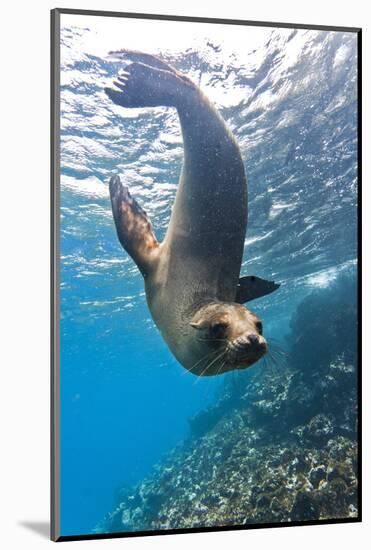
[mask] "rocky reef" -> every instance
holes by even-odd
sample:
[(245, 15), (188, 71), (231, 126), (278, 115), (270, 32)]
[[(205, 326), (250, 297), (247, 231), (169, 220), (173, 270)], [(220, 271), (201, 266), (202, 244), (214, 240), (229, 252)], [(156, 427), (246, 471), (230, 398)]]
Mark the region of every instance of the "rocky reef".
[[(343, 281), (340, 293), (339, 285), (314, 293), (301, 303), (291, 322), (292, 330), (288, 337), (289, 347), (285, 366), (274, 369), (259, 367), (248, 376), (239, 375), (227, 383), (215, 404), (190, 420), (190, 437), (167, 456), (141, 484), (125, 493), (116, 509), (108, 515), (95, 531), (104, 532), (191, 528), (265, 523), (356, 518), (358, 513), (357, 470), (357, 364), (356, 312), (354, 287)], [(347, 284), (353, 291), (343, 292)], [(318, 314), (320, 309), (326, 316)]]

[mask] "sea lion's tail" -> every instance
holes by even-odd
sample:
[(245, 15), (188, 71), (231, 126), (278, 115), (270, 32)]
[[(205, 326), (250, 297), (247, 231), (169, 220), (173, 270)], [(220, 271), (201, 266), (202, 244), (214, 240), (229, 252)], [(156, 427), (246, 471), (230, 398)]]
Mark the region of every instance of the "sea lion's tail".
[(112, 52), (111, 55), (126, 60), (134, 61), (126, 66), (117, 77), (112, 86), (104, 89), (110, 99), (115, 103), (124, 107), (132, 108), (136, 107), (177, 106), (177, 105), (188, 89), (195, 87), (188, 77), (181, 74), (166, 63), (159, 59), (151, 55), (125, 50), (118, 52)]

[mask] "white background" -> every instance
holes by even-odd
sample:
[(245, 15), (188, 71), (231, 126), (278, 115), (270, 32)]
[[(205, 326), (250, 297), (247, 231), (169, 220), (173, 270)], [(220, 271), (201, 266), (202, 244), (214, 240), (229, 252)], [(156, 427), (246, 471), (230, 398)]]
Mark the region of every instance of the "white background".
[[(370, 164), (370, 116), (370, 21), (365, 0), (311, 0), (307, 1), (289, 0), (229, 0), (225, 2), (190, 0), (179, 2), (167, 0), (130, 0), (122, 1), (84, 0), (56, 3), (46, 0), (31, 2), (19, 0), (2, 5), (0, 36), (1, 43), (0, 128), (2, 158), (0, 187), (1, 289), (0, 308), (1, 330), (0, 361), (1, 368), (0, 391), (1, 450), (0, 457), (0, 545), (8, 550), (13, 548), (36, 549), (54, 544), (48, 540), (49, 498), (49, 181), (49, 9), (57, 7), (172, 14), (283, 22), (363, 27), (364, 77), (364, 172), (363, 185), (365, 258), (364, 263), (364, 281), (370, 280), (370, 258), (366, 256), (370, 238), (370, 188), (369, 184)], [(370, 519), (370, 446), (369, 441), (370, 389), (368, 337), (370, 284), (366, 284), (364, 290), (364, 379), (363, 383), (364, 419), (364, 523), (344, 525), (244, 531), (232, 533), (197, 534), (98, 541), (71, 542), (69, 547), (120, 547), (155, 550), (171, 548), (188, 549), (191, 544), (194, 549), (206, 546), (244, 548), (325, 549), (365, 548), (367, 537), (371, 538)]]

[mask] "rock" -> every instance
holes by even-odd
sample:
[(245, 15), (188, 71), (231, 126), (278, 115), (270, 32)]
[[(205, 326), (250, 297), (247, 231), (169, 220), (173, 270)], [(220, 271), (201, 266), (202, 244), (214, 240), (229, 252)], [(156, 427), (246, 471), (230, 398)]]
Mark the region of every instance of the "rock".
[(309, 473), (309, 480), (312, 485), (314, 488), (318, 488), (320, 482), (326, 479), (326, 475), (327, 475), (325, 467), (322, 465), (311, 469)]
[(318, 520), (320, 516), (320, 508), (312, 494), (306, 491), (299, 491), (296, 495), (292, 509), (291, 508), (290, 519), (293, 521), (301, 521)]

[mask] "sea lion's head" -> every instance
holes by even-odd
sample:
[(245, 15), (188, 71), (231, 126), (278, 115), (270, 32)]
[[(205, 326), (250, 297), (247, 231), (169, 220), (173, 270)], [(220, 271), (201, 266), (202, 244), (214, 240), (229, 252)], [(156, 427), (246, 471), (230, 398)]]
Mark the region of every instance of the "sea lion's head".
[(268, 346), (263, 334), (262, 323), (258, 316), (241, 305), (236, 303), (222, 303), (218, 302), (205, 305), (198, 310), (191, 320), (190, 325), (194, 331), (191, 335), (193, 347), (200, 359), (189, 370), (199, 376), (207, 376), (220, 374), (228, 371), (244, 369), (254, 364), (267, 352)]

